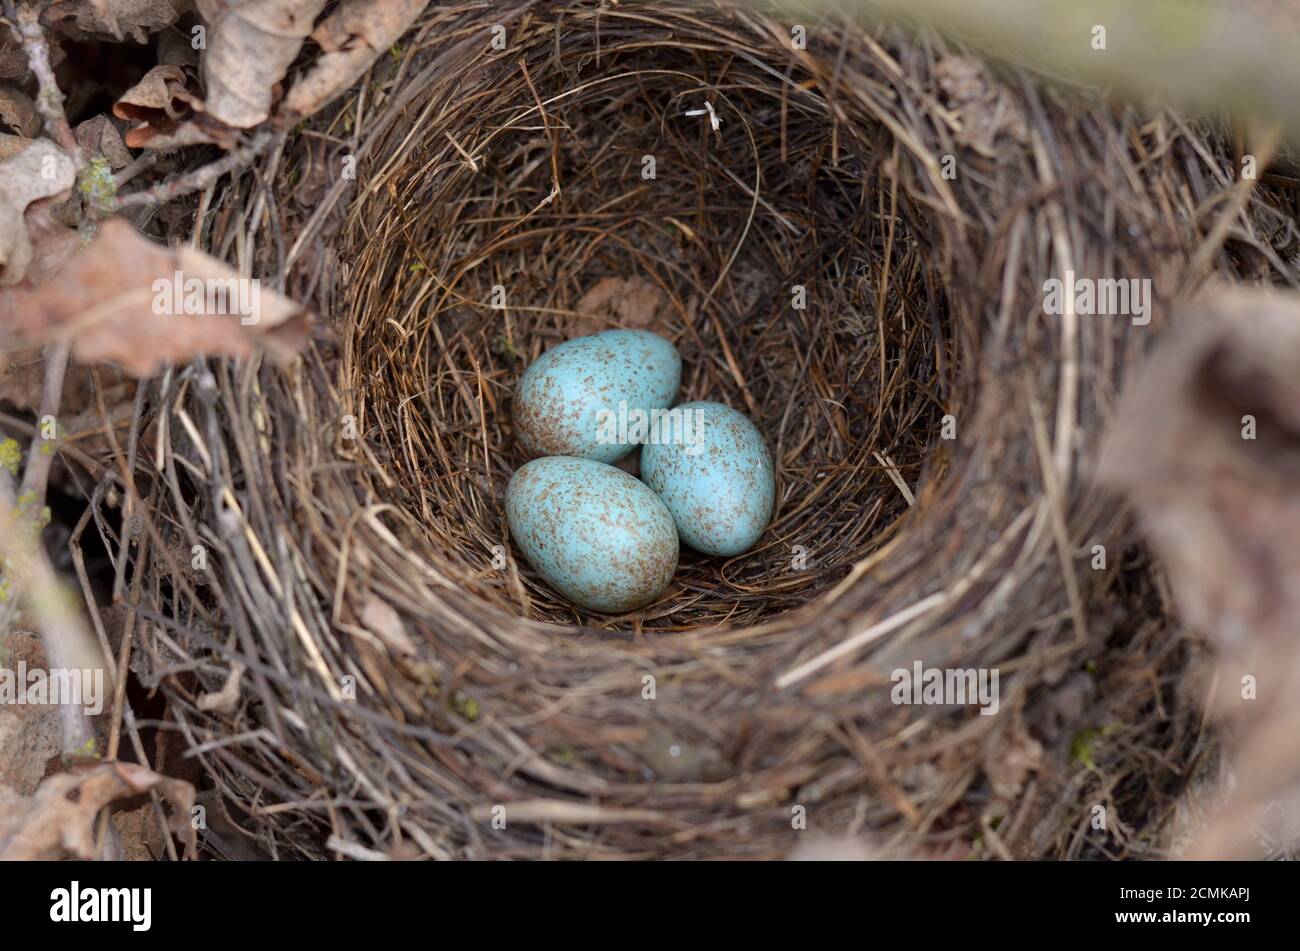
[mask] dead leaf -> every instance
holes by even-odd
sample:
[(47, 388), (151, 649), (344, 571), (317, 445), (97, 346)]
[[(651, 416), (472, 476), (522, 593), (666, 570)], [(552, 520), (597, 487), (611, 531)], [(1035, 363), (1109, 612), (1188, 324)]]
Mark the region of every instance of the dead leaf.
[(131, 148), (145, 148), (162, 151), (196, 145), (212, 144), (227, 150), (234, 148), (237, 141), (235, 134), (222, 124), (200, 112), (192, 120), (175, 123), (164, 122), (144, 125), (128, 131), (125, 140)]
[(121, 134), (108, 116), (102, 114), (84, 121), (74, 128), (74, 134), (78, 142), (91, 158), (102, 157), (115, 172), (131, 163), (132, 157), (123, 141)]
[(171, 0), (61, 0), (51, 4), (42, 12), (41, 19), (43, 25), (75, 40), (102, 40), (121, 41), (128, 38), (140, 44), (147, 43), (150, 35), (170, 27), (179, 18)]
[(10, 31), (0, 31), (0, 80), (21, 80), (27, 78), (29, 71), (26, 53)]
[(35, 201), (61, 195), (75, 183), (75, 170), (71, 159), (50, 140), (41, 139), (35, 141), (22, 151), (0, 163), (0, 286), (16, 285), (26, 273), (32, 257), (32, 244), (25, 218), (26, 209)]
[(1205, 702), (1226, 732), (1235, 784), (1226, 806), (1203, 832), (1189, 854), (1203, 858), (1241, 857), (1255, 851), (1254, 826), (1269, 803), (1297, 797), (1300, 756), (1294, 740), (1300, 733), (1300, 640), (1296, 636), (1296, 618), (1300, 616), (1300, 549), (1295, 542), (1300, 536), (1300, 295), (1242, 287), (1206, 295), (1177, 317), (1176, 328), (1128, 386), (1101, 461), (1099, 479), (1129, 498), (1165, 568), (1182, 623), (1209, 638), (1217, 649), (1217, 693)]
[(187, 90), (188, 77), (183, 67), (177, 66), (162, 65), (151, 68), (139, 82), (124, 93), (113, 107), (114, 114), (119, 118), (147, 122), (159, 112), (173, 121), (192, 112), (194, 103), (199, 99)]
[(209, 712), (232, 713), (237, 707), (240, 694), (241, 680), (246, 668), (242, 663), (236, 660), (232, 664), (222, 688), (218, 692), (206, 693), (198, 698), (197, 705), (200, 710)]
[(300, 305), (255, 281), (242, 280), (227, 264), (187, 246), (172, 249), (143, 238), (125, 219), (115, 218), (102, 223), (90, 246), (67, 262), (56, 281), (47, 281), (38, 287), (0, 293), (0, 314), (8, 325), (0, 327), (33, 344), (71, 338), (75, 356), (83, 362), (108, 361), (137, 376), (146, 376), (168, 361), (184, 361), (198, 355), (248, 356), (260, 348), (280, 363), (290, 360), (306, 342), (311, 317)]
[(361, 622), (368, 630), (379, 638), (389, 650), (402, 655), (411, 656), (417, 653), (416, 645), (407, 632), (405, 626), (396, 610), (385, 601), (371, 594), (367, 600), (361, 615)]
[(569, 336), (581, 336), (612, 328), (666, 330), (671, 304), (659, 286), (639, 276), (624, 278), (610, 276), (598, 281), (584, 293), (576, 308), (578, 316), (571, 317), (568, 322)]
[(285, 98), (283, 114), (296, 120), (314, 114), (357, 81), (383, 53), (391, 48), (427, 6), (429, 0), (347, 0), (310, 34), (323, 51), (312, 68), (297, 80)]
[[(22, 795), (31, 795), (38, 787), (52, 763), (57, 764), (62, 754), (62, 737), (58, 706), (46, 704), (2, 704), (0, 708), (0, 787), (6, 787)], [(15, 631), (0, 640), (0, 654), (8, 660), (3, 665), (16, 672), (20, 662), (25, 663), (28, 670), (46, 668), (48, 664), (38, 635)], [(0, 376), (0, 394), (3, 394), (4, 378)]]
[(124, 861), (156, 861), (165, 855), (165, 843), (151, 803), (144, 803), (136, 809), (114, 813), (113, 819), (122, 848)]
[(274, 87), (282, 80), (313, 27), (314, 21), (324, 6), (325, 0), (198, 0), (199, 11), (209, 25), (207, 52), (203, 59), (203, 74), (207, 91), (206, 108), (211, 116), (233, 128), (244, 129), (256, 126), (268, 118)]
[[(54, 199), (44, 199), (36, 202), (29, 206), (25, 217), (25, 221), (33, 253), (25, 275), (22, 280), (7, 290), (0, 285), (0, 302), (11, 300), (9, 296), (38, 287), (55, 274), (72, 255), (82, 247), (81, 239), (75, 230), (62, 224), (54, 218), (53, 213), (57, 206)], [(0, 319), (0, 334), (6, 330), (4, 321)]]
[(192, 89), (197, 80), (186, 68), (172, 65), (160, 65), (154, 67), (134, 86), (122, 95), (113, 107), (113, 114), (119, 118), (141, 124), (126, 133), (125, 144), (132, 148), (167, 149), (200, 144), (217, 144), (226, 149), (234, 148), (236, 133), (206, 114), (202, 99)]
[[(131, 156), (112, 121), (101, 114), (80, 124), (74, 130), (74, 136), (83, 149), (85, 160), (103, 159), (111, 170), (121, 169), (131, 162)], [(49, 214), (57, 222), (70, 228), (76, 228), (81, 224), (85, 211), (85, 197), (79, 189), (74, 189), (68, 199), (49, 208)]]
[(0, 861), (44, 861), (71, 858), (89, 860), (97, 858), (96, 820), (101, 810), (112, 803), (156, 789), (171, 802), (173, 831), (187, 836), (191, 855), (196, 851), (196, 834), (189, 820), (195, 797), (194, 787), (185, 781), (162, 776), (140, 765), (120, 762), (105, 762), (83, 770), (53, 775), (45, 779), (31, 797), (19, 796), (0, 788)]
[(41, 130), (41, 120), (31, 99), (21, 91), (12, 87), (0, 85), (0, 123), (18, 135), (28, 138), (34, 138)]

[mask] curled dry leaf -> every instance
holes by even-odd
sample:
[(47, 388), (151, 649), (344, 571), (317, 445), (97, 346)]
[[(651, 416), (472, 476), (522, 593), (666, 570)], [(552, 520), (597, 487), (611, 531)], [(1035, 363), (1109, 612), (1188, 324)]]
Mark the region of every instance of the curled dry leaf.
[(174, 24), (179, 17), (172, 0), (60, 0), (49, 5), (42, 13), (41, 20), (44, 25), (78, 41), (93, 40), (120, 41), (129, 38), (140, 44), (148, 42), (149, 36)]
[(13, 286), (23, 279), (32, 258), (32, 243), (25, 218), (26, 211), (33, 202), (59, 195), (69, 190), (75, 182), (75, 170), (71, 159), (50, 140), (41, 139), (33, 142), (26, 148), (0, 163), (0, 286)]
[(175, 121), (191, 113), (198, 97), (191, 94), (187, 88), (189, 79), (183, 67), (168, 65), (152, 67), (139, 82), (124, 93), (114, 106), (114, 113), (118, 118), (148, 121), (158, 113), (163, 113), (167, 119)]
[(1300, 616), (1300, 475), (1300, 296), (1240, 288), (1220, 291), (1195, 304), (1177, 321), (1181, 331), (1164, 342), (1124, 397), (1099, 470), (1101, 480), (1129, 496), (1163, 562), (1184, 625), (1212, 640), (1218, 652), (1217, 691), (1206, 704), (1233, 736), (1229, 746), (1236, 780), (1230, 801), (1192, 849), (1197, 857), (1241, 856), (1253, 850), (1253, 825), (1269, 804), (1297, 794), (1295, 778), (1300, 768), (1300, 646), (1295, 619)]
[(312, 68), (297, 80), (286, 96), (283, 109), (286, 116), (296, 120), (312, 115), (356, 82), (384, 52), (392, 47), (428, 4), (428, 0), (347, 0), (321, 23), (311, 35), (323, 51)]
[(97, 857), (96, 820), (101, 810), (116, 801), (132, 797), (155, 789), (171, 802), (173, 809), (171, 817), (173, 831), (188, 837), (191, 855), (196, 850), (196, 836), (189, 819), (195, 796), (195, 789), (189, 782), (160, 775), (140, 765), (120, 762), (105, 762), (87, 769), (53, 775), (45, 779), (31, 797), (23, 797), (0, 788), (0, 861), (46, 861), (70, 858), (91, 860)]
[(145, 376), (169, 361), (184, 361), (199, 355), (247, 356), (261, 349), (278, 362), (290, 360), (305, 344), (311, 319), (304, 309), (281, 294), (239, 275), (219, 260), (189, 247), (169, 248), (144, 238), (124, 219), (116, 218), (103, 222), (89, 247), (69, 260), (56, 279), (31, 288), (0, 293), (0, 328), (30, 343), (71, 339), (75, 356), (83, 362), (110, 361), (136, 376)]
[(122, 95), (113, 108), (114, 116), (141, 124), (127, 132), (124, 143), (131, 148), (167, 149), (199, 144), (216, 144), (229, 150), (235, 146), (235, 132), (205, 114), (202, 99), (191, 90), (195, 80), (188, 68), (174, 65), (160, 65), (152, 68), (137, 84)]
[(268, 119), (274, 87), (283, 79), (324, 5), (325, 0), (198, 0), (199, 11), (209, 25), (207, 52), (203, 60), (203, 71), (207, 94), (206, 108), (211, 116), (233, 128), (244, 129), (255, 126)]
[(200, 696), (197, 701), (197, 705), (200, 710), (230, 714), (238, 707), (242, 677), (246, 669), (242, 663), (234, 661), (223, 685), (219, 691), (206, 693)]

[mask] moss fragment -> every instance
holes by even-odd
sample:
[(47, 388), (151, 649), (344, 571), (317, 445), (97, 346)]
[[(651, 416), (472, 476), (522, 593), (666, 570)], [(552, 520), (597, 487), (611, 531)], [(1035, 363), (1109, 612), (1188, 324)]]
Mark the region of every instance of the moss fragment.
[(16, 476), (21, 459), (21, 452), (18, 442), (11, 437), (0, 441), (0, 466), (9, 471), (11, 475)]

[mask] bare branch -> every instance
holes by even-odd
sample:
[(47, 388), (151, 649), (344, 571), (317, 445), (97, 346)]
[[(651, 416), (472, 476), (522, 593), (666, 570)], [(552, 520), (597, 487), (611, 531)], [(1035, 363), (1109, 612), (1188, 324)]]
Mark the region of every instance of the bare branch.
[(12, 2), (6, 2), (6, 11), (11, 18), (28, 59), (28, 65), (39, 86), (36, 106), (42, 117), (46, 132), (72, 159), (76, 168), (80, 171), (85, 161), (84, 152), (73, 134), (64, 109), (64, 97), (54, 76), (49, 49), (44, 30), (39, 21), (39, 12), (33, 5), (24, 4), (14, 12)]
[(149, 207), (163, 204), (181, 196), (205, 189), (227, 173), (246, 166), (269, 147), (277, 134), (274, 130), (264, 129), (254, 135), (247, 144), (233, 150), (223, 157), (190, 173), (173, 178), (148, 188), (118, 198), (114, 209), (120, 211), (135, 207)]

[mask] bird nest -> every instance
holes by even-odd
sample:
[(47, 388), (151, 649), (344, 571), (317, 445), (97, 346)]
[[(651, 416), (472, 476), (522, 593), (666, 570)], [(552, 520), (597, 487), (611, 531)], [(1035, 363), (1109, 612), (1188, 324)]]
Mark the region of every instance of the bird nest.
[[(1231, 154), (1215, 135), (990, 67), (934, 37), (841, 18), (789, 22), (751, 5), (626, 2), (434, 7), (350, 100), (283, 138), (259, 169), (218, 197), (209, 248), (241, 256), (325, 316), (311, 352), (286, 370), (251, 362), (196, 363), (157, 381), (158, 449), (138, 470), (152, 490), (137, 677), (164, 688), (166, 719), (210, 778), (210, 800), (275, 856), (586, 857), (780, 856), (817, 837), (854, 837), (885, 854), (1059, 856), (1150, 853), (1201, 736), (1198, 708), (1178, 688), (1186, 658), (1117, 501), (1092, 488), (1089, 474), (1124, 375), (1164, 322), (1165, 305), (1201, 278), (1189, 264), (1201, 237), (1188, 223), (1232, 178)], [(512, 393), (526, 365), (560, 340), (614, 326), (650, 328), (674, 341), (684, 360), (681, 399), (723, 401), (753, 418), (773, 453), (778, 481), (774, 519), (754, 549), (731, 559), (684, 553), (671, 586), (648, 607), (623, 617), (588, 613), (563, 600), (518, 556), (507, 531), (502, 495), (524, 455), (511, 428)], [(1044, 313), (1044, 280), (1065, 274), (1150, 279), (1155, 319)], [(895, 669), (996, 671), (997, 705), (895, 703)], [(1096, 832), (1096, 806), (1114, 819)]]

